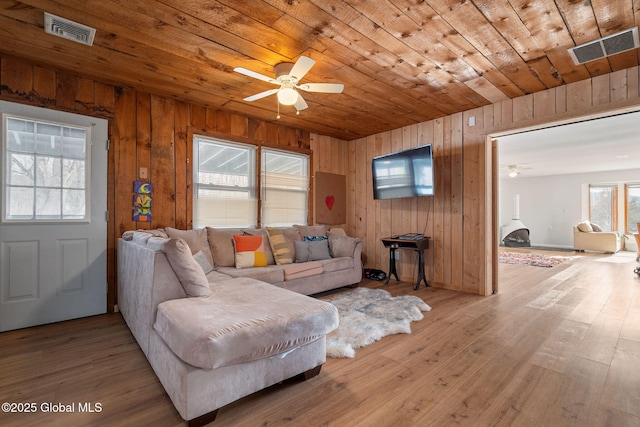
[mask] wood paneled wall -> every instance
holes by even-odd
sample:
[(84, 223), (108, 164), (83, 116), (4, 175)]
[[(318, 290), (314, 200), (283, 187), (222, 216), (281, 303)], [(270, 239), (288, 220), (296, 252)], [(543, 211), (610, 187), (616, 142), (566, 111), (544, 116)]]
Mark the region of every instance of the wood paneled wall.
[[(108, 203), (109, 217), (107, 242), (108, 260), (108, 309), (112, 310), (117, 300), (116, 289), (116, 241), (124, 231), (141, 228), (173, 227), (183, 229), (191, 227), (192, 189), (191, 183), (192, 171), (190, 160), (192, 152), (191, 134), (204, 134), (242, 142), (307, 153), (311, 153), (309, 132), (288, 127), (198, 105), (181, 102), (128, 88), (121, 88), (65, 72), (44, 68), (10, 57), (0, 56), (0, 99), (109, 119), (110, 146), (108, 172)], [(140, 177), (141, 168), (147, 169), (148, 179), (154, 184), (152, 222), (134, 222), (132, 218), (133, 182)]]
[[(512, 130), (537, 128), (551, 123), (561, 123), (605, 114), (610, 111), (640, 109), (638, 66), (628, 69), (457, 114), (348, 142), (312, 135), (312, 143), (319, 170), (346, 174), (348, 189), (347, 232), (363, 240), (367, 266), (388, 271), (388, 252), (380, 241), (381, 237), (410, 232), (423, 232), (432, 238), (431, 247), (426, 254), (428, 279), (437, 286), (484, 295), (491, 293), (497, 279), (496, 238), (494, 232), (498, 227), (493, 223), (494, 183), (493, 155), (489, 137), (507, 133)], [(372, 157), (427, 143), (434, 144), (436, 196), (401, 200), (373, 201), (370, 162)], [(411, 281), (416, 279), (415, 255), (408, 251), (402, 251), (398, 267), (402, 279)], [(476, 121), (474, 126), (468, 125), (471, 117)]]
[[(520, 128), (532, 128), (547, 123), (569, 121), (619, 109), (640, 107), (638, 67), (620, 71), (457, 114), (348, 142), (234, 114), (126, 88), (120, 88), (64, 72), (44, 68), (9, 57), (0, 56), (0, 99), (108, 118), (110, 135), (108, 203), (111, 220), (108, 226), (109, 309), (116, 302), (115, 285), (115, 242), (122, 232), (128, 229), (166, 227), (187, 228), (191, 227), (191, 134), (200, 133), (241, 141), (306, 152), (313, 150), (312, 163), (313, 170), (347, 175), (347, 233), (363, 239), (367, 266), (388, 270), (388, 254), (379, 239), (394, 234), (423, 231), (432, 238), (432, 246), (426, 254), (428, 279), (438, 286), (484, 295), (491, 292), (497, 267), (494, 251), (492, 152), (487, 137)], [(399, 200), (374, 201), (372, 196), (370, 158), (426, 143), (434, 144), (436, 196)], [(139, 178), (140, 168), (146, 168), (154, 187), (153, 223), (133, 223), (132, 218), (132, 182)], [(404, 250), (399, 261), (400, 278), (412, 281), (416, 276), (415, 255)], [(475, 126), (469, 126), (469, 117), (475, 117)]]

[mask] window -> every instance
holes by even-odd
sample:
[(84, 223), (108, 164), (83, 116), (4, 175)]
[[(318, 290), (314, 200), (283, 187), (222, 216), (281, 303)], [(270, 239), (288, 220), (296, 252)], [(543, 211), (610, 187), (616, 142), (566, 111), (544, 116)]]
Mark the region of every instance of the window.
[(640, 184), (627, 184), (625, 187), (625, 208), (626, 232), (627, 234), (638, 233), (637, 223), (640, 223)]
[[(260, 164), (258, 164), (258, 149), (251, 145), (230, 142), (203, 136), (194, 136), (194, 191), (193, 224), (194, 228), (207, 226), (237, 228), (254, 228), (260, 226), (282, 226), (307, 223), (309, 175), (308, 156), (284, 151), (264, 148), (260, 149)], [(261, 189), (257, 188), (259, 170), (261, 173)], [(261, 202), (260, 221), (258, 213), (259, 199)]]
[(269, 149), (262, 149), (262, 184), (263, 188), (262, 195), (262, 223), (266, 226), (286, 226), (294, 224), (307, 224), (309, 183), (308, 174), (308, 156)]
[(86, 128), (36, 120), (4, 114), (2, 118), (3, 124), (3, 155), (5, 175), (3, 190), (4, 207), (2, 217), (3, 221), (67, 221), (88, 220), (88, 195), (88, 145), (90, 141), (90, 128)]
[(194, 228), (207, 226), (230, 227), (240, 228), (245, 227), (252, 228), (257, 226), (257, 199), (255, 166), (256, 150), (253, 146), (238, 144), (232, 144), (219, 140), (201, 137), (194, 137), (194, 166), (194, 194), (193, 224)]
[(589, 203), (590, 213), (590, 221), (600, 226), (605, 231), (617, 231), (618, 195), (617, 185), (590, 185), (589, 189), (590, 193)]

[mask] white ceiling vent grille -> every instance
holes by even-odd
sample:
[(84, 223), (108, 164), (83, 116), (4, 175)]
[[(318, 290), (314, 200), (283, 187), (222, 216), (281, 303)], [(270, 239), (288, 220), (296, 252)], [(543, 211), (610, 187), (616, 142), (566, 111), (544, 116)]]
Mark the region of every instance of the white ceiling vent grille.
[(51, 34), (86, 45), (91, 46), (95, 36), (96, 30), (93, 28), (45, 12), (44, 15), (44, 26), (45, 32)]
[(640, 47), (638, 32), (638, 27), (636, 27), (590, 42), (568, 49), (570, 55), (576, 65), (603, 58), (619, 53)]

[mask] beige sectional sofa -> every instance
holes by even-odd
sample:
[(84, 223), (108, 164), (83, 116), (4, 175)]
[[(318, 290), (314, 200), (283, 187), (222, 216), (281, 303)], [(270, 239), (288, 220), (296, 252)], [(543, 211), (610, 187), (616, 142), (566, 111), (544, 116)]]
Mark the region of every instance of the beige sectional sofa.
[[(167, 229), (162, 230), (127, 232), (118, 243), (118, 306), (126, 322), (179, 413), (191, 425), (202, 425), (215, 419), (218, 408), (285, 379), (300, 376), (305, 379), (317, 375), (326, 359), (326, 334), (338, 326), (338, 313), (333, 305), (306, 295), (360, 282), (362, 268), (360, 260), (362, 244), (358, 239), (327, 233), (325, 240), (331, 249), (331, 258), (277, 265), (272, 253), (267, 266), (242, 268), (227, 265), (235, 255), (223, 252), (231, 247), (226, 239), (237, 235), (262, 234), (260, 230), (221, 230), (209, 229), (189, 231)], [(295, 249), (295, 240), (302, 243), (305, 231), (320, 234), (318, 229), (292, 228), (286, 230), (289, 237), (285, 243)]]

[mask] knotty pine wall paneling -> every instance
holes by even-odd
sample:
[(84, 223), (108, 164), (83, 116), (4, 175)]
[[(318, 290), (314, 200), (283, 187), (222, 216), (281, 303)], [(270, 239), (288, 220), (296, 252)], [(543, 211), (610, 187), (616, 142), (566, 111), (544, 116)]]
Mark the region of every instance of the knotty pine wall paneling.
[[(420, 232), (427, 223), (426, 234), (433, 236), (432, 247), (426, 255), (429, 264), (427, 278), (437, 286), (484, 295), (490, 293), (495, 277), (492, 231), (491, 149), (487, 144), (487, 136), (516, 130), (600, 115), (613, 110), (640, 108), (638, 67), (635, 67), (472, 110), (351, 141), (345, 141), (250, 118), (240, 115), (182, 102), (129, 88), (121, 88), (62, 71), (44, 68), (10, 57), (0, 56), (0, 99), (95, 116), (108, 119), (111, 144), (108, 175), (108, 208), (110, 216), (107, 239), (109, 292), (107, 309), (112, 310), (116, 300), (115, 243), (124, 231), (131, 229), (165, 227), (189, 228), (191, 224), (191, 134), (200, 133), (240, 141), (312, 154), (312, 170), (343, 174), (347, 177), (347, 220), (344, 226), (348, 234), (362, 238), (367, 256), (366, 266), (388, 270), (388, 252), (380, 242), (380, 237), (407, 232)], [(411, 201), (396, 200), (374, 201), (372, 196), (370, 160), (372, 156), (384, 154), (425, 143), (433, 143), (436, 168), (435, 197)], [(148, 175), (154, 183), (154, 220), (150, 223), (132, 222), (132, 187), (142, 167), (147, 168)], [(415, 277), (415, 268), (410, 255), (402, 254), (398, 267), (402, 279), (410, 281)], [(475, 116), (476, 126), (468, 126), (469, 116)]]
[[(426, 254), (428, 279), (437, 286), (483, 295), (490, 294), (497, 279), (495, 219), (492, 210), (498, 194), (494, 194), (493, 159), (489, 135), (497, 136), (521, 129), (531, 129), (601, 116), (617, 112), (640, 109), (639, 67), (633, 67), (593, 78), (512, 99), (505, 100), (483, 107), (367, 137), (346, 142), (347, 148), (348, 215), (346, 228), (349, 233), (363, 239), (368, 266), (388, 271), (388, 251), (381, 249), (380, 237), (411, 232), (421, 232), (426, 222), (426, 234), (432, 237), (432, 246)], [(373, 201), (369, 179), (371, 157), (423, 144), (433, 143), (435, 171), (435, 196), (411, 201), (401, 200)], [(402, 280), (411, 281), (415, 279), (415, 268), (412, 256), (403, 253), (397, 265)], [(469, 118), (474, 117), (475, 125), (469, 126)]]
[[(112, 312), (117, 301), (116, 241), (124, 231), (163, 227), (192, 228), (192, 149), (191, 136), (196, 133), (264, 146), (311, 154), (311, 145), (309, 132), (251, 118), (242, 115), (182, 102), (130, 88), (121, 88), (64, 71), (43, 68), (16, 58), (0, 55), (0, 99), (10, 101), (109, 119), (110, 150), (108, 157), (108, 187), (107, 202), (109, 214), (107, 237), (108, 310)], [(134, 222), (132, 218), (133, 182), (138, 179), (149, 180), (154, 184), (152, 215), (152, 222)], [(346, 145), (339, 140), (329, 139), (334, 153), (340, 153), (338, 162), (326, 161), (334, 173), (346, 173)], [(141, 167), (147, 171), (147, 178), (140, 177)]]

